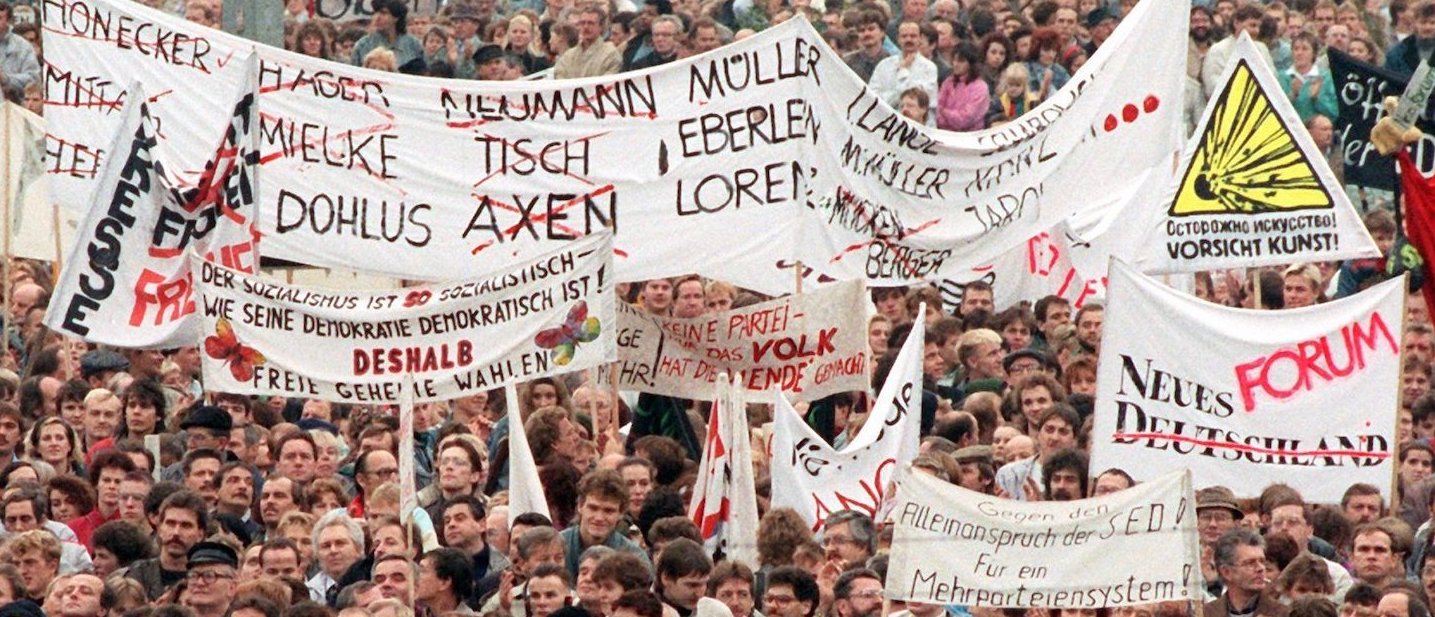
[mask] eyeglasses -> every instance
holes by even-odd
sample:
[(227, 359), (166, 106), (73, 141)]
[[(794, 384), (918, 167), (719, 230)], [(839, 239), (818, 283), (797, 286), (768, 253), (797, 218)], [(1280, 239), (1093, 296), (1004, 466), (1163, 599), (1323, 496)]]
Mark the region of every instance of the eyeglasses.
[(854, 591), (849, 594), (849, 598), (873, 599), (882, 597), (883, 591), (880, 589), (868, 589), (870, 590)]
[(218, 579), (223, 579), (227, 580), (236, 578), (233, 574), (216, 571), (205, 571), (201, 572), (193, 571), (187, 572), (186, 579), (191, 583), (198, 582), (202, 582), (206, 584), (212, 584)]
[(767, 593), (769, 594), (764, 595), (764, 603), (776, 606), (785, 606), (794, 602), (798, 599), (792, 595), (786, 595)]
[(825, 548), (836, 546), (853, 544), (855, 543), (851, 538), (838, 535), (827, 536), (822, 539), (821, 546)]

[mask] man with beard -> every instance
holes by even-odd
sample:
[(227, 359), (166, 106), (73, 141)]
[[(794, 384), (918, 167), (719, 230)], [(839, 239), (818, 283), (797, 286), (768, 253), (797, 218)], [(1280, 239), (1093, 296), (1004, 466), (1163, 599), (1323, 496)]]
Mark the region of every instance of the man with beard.
[(865, 568), (855, 568), (844, 572), (836, 579), (833, 589), (835, 617), (874, 617), (881, 614), (883, 605), (883, 584), (881, 578), (872, 570)]
[(1072, 501), (1080, 499), (1087, 494), (1088, 462), (1087, 456), (1078, 449), (1069, 448), (1055, 452), (1043, 467), (1044, 499), (1048, 501)]
[(1212, 15), (1209, 8), (1202, 6), (1193, 6), (1190, 12), (1188, 32), (1189, 37), (1188, 46), (1187, 75), (1192, 79), (1200, 81), (1201, 70), (1205, 57), (1209, 50), (1211, 42)]
[[(191, 549), (204, 538), (208, 525), (208, 508), (202, 496), (191, 491), (182, 490), (167, 497), (159, 509), (158, 539), (160, 549), (158, 557), (136, 562), (126, 576), (140, 582), (150, 600), (155, 600), (167, 589), (186, 577)], [(237, 566), (238, 557), (234, 557), (231, 569)]]

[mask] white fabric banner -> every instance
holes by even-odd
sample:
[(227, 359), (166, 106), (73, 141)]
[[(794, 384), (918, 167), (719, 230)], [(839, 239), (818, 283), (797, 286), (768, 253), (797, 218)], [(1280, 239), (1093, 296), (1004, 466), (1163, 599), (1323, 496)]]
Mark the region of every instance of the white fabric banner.
[(1378, 257), (1380, 253), (1347, 195), (1263, 59), (1244, 34), (1230, 60), (1219, 93), (1209, 101), (1200, 122), (1185, 151), (1177, 181), (1162, 188), (1158, 204), (1133, 202), (1116, 233), (1125, 240), (1113, 255), (1133, 255), (1136, 268), (1147, 273), (1183, 272)]
[(8, 151), (4, 166), (0, 164), (0, 174), (6, 174), (0, 184), (9, 192), (6, 207), (10, 209), (9, 228), (11, 234), (10, 253), (14, 256), (49, 261), (60, 261), (65, 248), (72, 245), (78, 223), (72, 210), (60, 208), (50, 200), (49, 179), (45, 172), (45, 120), (21, 106), (7, 102), (0, 102), (4, 109), (4, 140)]
[[(1091, 301), (1101, 302), (1104, 298), (1106, 282), (1105, 269), (1109, 254), (1093, 260), (1093, 245), (1077, 235), (1066, 221), (1049, 230), (1036, 234), (1023, 244), (990, 263), (942, 281), (938, 285), (947, 311), (955, 314), (969, 284), (980, 280), (992, 287), (994, 307), (1009, 307), (1021, 302), (1033, 302), (1049, 295), (1063, 297), (1077, 310)], [(1085, 267), (1088, 262), (1096, 262), (1100, 267)]]
[(512, 383), (504, 387), (506, 405), (505, 410), (508, 421), (509, 483), (508, 525), (511, 529), (519, 515), (532, 512), (551, 518), (546, 497), (527, 437), (521, 414), (516, 388)]
[(1388, 494), (1393, 467), (1400, 372), (1400, 347), (1405, 279), (1391, 280), (1347, 298), (1311, 307), (1279, 311), (1253, 311), (1219, 306), (1176, 292), (1114, 260), (1099, 361), (1091, 469), (1121, 468), (1140, 481), (1174, 469), (1191, 469), (1197, 486), (1224, 485), (1244, 497), (1253, 497), (1270, 482), (1290, 484), (1311, 503), (1338, 503), (1346, 487), (1357, 482), (1371, 483)]
[[(888, 598), (932, 604), (998, 608), (1090, 609), (1203, 599), (1194, 495), (1189, 472), (1172, 472), (1131, 488), (1098, 498), (1061, 502), (1026, 502), (996, 498), (947, 483), (922, 472), (904, 473), (898, 488), (893, 544), (886, 582)], [(1136, 559), (1112, 559), (1118, 555), (1143, 557)]]
[[(263, 47), (258, 48), (264, 181), (261, 196), (266, 255), (315, 265), (352, 268), (412, 279), (443, 279), (453, 271), (490, 269), (606, 227), (615, 229), (616, 279), (630, 281), (697, 272), (770, 294), (790, 291), (798, 263), (810, 289), (840, 279), (895, 285), (946, 277), (990, 261), (1078, 211), (1109, 209), (1129, 200), (1149, 175), (1171, 179), (1170, 162), (1181, 147), (1183, 75), (1150, 68), (1184, 63), (1189, 0), (1141, 3), (1066, 87), (1026, 115), (996, 129), (960, 134), (933, 130), (905, 120), (862, 83), (807, 23), (796, 19), (715, 51), (647, 71), (583, 80), (496, 83), (432, 79), (368, 71)], [(80, 88), (92, 78), (111, 85), (135, 75), (164, 94), (153, 105), (181, 156), (181, 171), (202, 164), (203, 110), (216, 108), (212, 93), (243, 78), (234, 67), (253, 44), (120, 0), (52, 0), (45, 11), (51, 116), (52, 181), (61, 203), (82, 205), (101, 154), (92, 140), (115, 127), (105, 103), (123, 97), (118, 88)]]
[(791, 507), (811, 525), (814, 532), (821, 530), (828, 515), (843, 508), (861, 511), (880, 521), (892, 501), (891, 484), (900, 465), (910, 462), (918, 453), (921, 426), (922, 376), (926, 304), (917, 313), (914, 325), (878, 395), (875, 406), (855, 438), (840, 451), (834, 449), (804, 421), (785, 396), (775, 392), (774, 424), (770, 444), (772, 484), (771, 507)]
[(719, 376), (717, 392), (708, 420), (706, 436), (688, 514), (700, 531), (709, 554), (723, 554), (725, 559), (753, 566), (759, 565), (756, 541), (759, 522), (752, 466), (751, 434), (749, 426), (744, 388), (724, 374)]
[(614, 360), (614, 301), (611, 278), (611, 236), (605, 233), (587, 237), (550, 254), (516, 263), (503, 270), (456, 282), (401, 289), (366, 292), (316, 290), (282, 284), (206, 263), (196, 264), (205, 338), (202, 368), (207, 389), (245, 394), (285, 394), (353, 403), (396, 401), (405, 376), (414, 376), (415, 402), (441, 401), (524, 380), (594, 367)]
[[(165, 173), (169, 150), (159, 139), (161, 124), (153, 118), (143, 93), (131, 98), (121, 113), (122, 121), (109, 152), (123, 155), (106, 158), (88, 208), (49, 305), (45, 319), (47, 327), (91, 342), (128, 347), (166, 348), (194, 344), (200, 334), (189, 254), (195, 254), (244, 272), (253, 272), (259, 262), (254, 224), (256, 190), (254, 173), (257, 157), (252, 147), (254, 93), (244, 92), (225, 109), (231, 110), (221, 139), (207, 147), (210, 157), (197, 180), (186, 189), (173, 188)], [(218, 124), (220, 116), (205, 116)]]
[(776, 387), (795, 400), (813, 400), (838, 392), (868, 389), (866, 324), (863, 311), (865, 291), (861, 281), (852, 281), (729, 311), (688, 319), (655, 316), (628, 305), (619, 306), (619, 388), (693, 399), (712, 398), (721, 387), (717, 385), (719, 373), (733, 374), (745, 390), (759, 393)]

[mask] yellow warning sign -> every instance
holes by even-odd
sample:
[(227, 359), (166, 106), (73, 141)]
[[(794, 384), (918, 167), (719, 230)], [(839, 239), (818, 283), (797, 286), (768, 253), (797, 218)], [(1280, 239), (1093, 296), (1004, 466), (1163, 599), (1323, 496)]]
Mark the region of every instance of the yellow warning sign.
[(1291, 128), (1274, 108), (1268, 95), (1259, 84), (1243, 57), (1219, 96), (1169, 213), (1173, 216), (1270, 212), (1333, 207), (1333, 199), (1313, 169), (1309, 156), (1294, 139)]

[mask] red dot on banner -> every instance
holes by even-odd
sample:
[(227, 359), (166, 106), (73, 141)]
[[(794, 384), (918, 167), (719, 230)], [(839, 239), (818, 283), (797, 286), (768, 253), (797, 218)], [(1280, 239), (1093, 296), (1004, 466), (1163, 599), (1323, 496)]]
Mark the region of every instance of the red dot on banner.
[(1118, 122), (1117, 118), (1113, 115), (1108, 115), (1105, 121), (1104, 125), (1104, 129), (1108, 132), (1114, 131), (1118, 127)]
[(1133, 104), (1128, 104), (1122, 108), (1123, 118), (1127, 123), (1131, 123), (1135, 121), (1139, 114), (1138, 108)]
[(1159, 107), (1160, 103), (1159, 99), (1153, 95), (1148, 95), (1143, 102), (1144, 111), (1147, 113), (1152, 113)]

